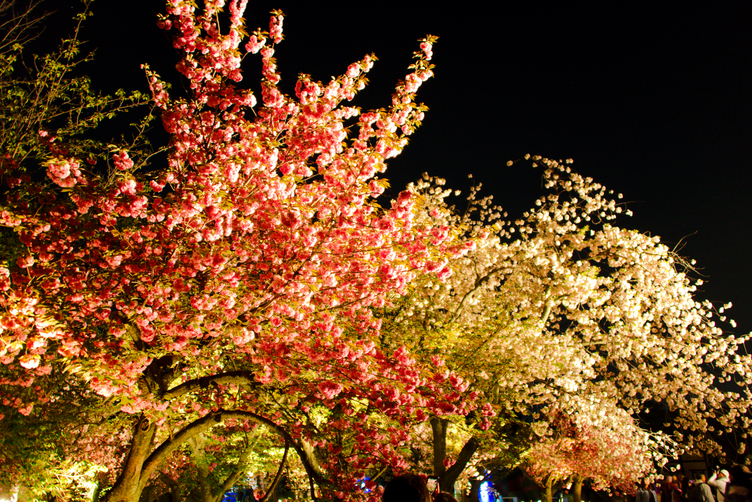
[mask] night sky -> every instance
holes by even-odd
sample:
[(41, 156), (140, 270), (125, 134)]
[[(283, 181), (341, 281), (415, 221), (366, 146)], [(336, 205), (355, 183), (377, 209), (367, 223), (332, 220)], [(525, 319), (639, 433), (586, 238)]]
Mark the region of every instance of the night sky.
[[(435, 78), (424, 84), (417, 97), (431, 109), (402, 155), (392, 161), (386, 174), (396, 192), (424, 172), (448, 178), (448, 186), (467, 190), (470, 174), (514, 216), (529, 208), (540, 193), (540, 173), (521, 162), (509, 168), (505, 163), (531, 153), (558, 159), (574, 158), (574, 169), (621, 193), (635, 215), (617, 220), (618, 225), (660, 235), (670, 247), (682, 242), (681, 255), (696, 259), (705, 282), (700, 295), (717, 303), (734, 302), (730, 315), (738, 321), (737, 334), (752, 331), (751, 195), (749, 187), (752, 158), (752, 57), (752, 2), (667, 2), (661, 7), (646, 4), (602, 2), (588, 7), (561, 2), (555, 7), (536, 1), (455, 3), (441, 9), (435, 2), (251, 1), (246, 13), (248, 30), (268, 26), (268, 11), (280, 8), (285, 14), (285, 39), (276, 50), (283, 90), (292, 93), (298, 72), (324, 81), (345, 71), (349, 64), (372, 52), (380, 59), (368, 77), (372, 83), (354, 102), (363, 108), (387, 106), (396, 80), (403, 78), (419, 39), (428, 33), (440, 37), (434, 49)], [(95, 85), (109, 92), (118, 87), (147, 90), (140, 63), (147, 63), (174, 83), (177, 55), (154, 21), (163, 4), (158, 0), (96, 0), (93, 5), (95, 15), (81, 36), (97, 49), (97, 61), (90, 66)], [(243, 85), (258, 86), (260, 63), (249, 57)], [(49, 25), (48, 36), (62, 25)]]

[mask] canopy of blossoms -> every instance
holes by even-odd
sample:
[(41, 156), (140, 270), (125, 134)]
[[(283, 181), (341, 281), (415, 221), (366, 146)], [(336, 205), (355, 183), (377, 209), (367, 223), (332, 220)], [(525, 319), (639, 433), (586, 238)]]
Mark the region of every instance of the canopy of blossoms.
[[(654, 237), (616, 226), (613, 220), (624, 210), (618, 198), (597, 183), (572, 171), (569, 164), (536, 157), (531, 160), (542, 167), (546, 194), (520, 219), (512, 220), (488, 198), (477, 199), (477, 189), (471, 195), (469, 208), (462, 215), (445, 203), (451, 191), (427, 176), (411, 188), (421, 195), (418, 221), (439, 227), (459, 229), (462, 239), (475, 246), (463, 256), (446, 259), (452, 274), (444, 283), (426, 274), (414, 280), (409, 295), (383, 311), (385, 345), (406, 343), (413, 351), (443, 359), (456, 376), (498, 407), (501, 422), (519, 420), (546, 425), (554, 410), (581, 410), (580, 396), (600, 396), (588, 402), (588, 416), (611, 416), (615, 406), (632, 420), (616, 420), (609, 426), (613, 433), (637, 440), (634, 421), (647, 406), (659, 403), (669, 409), (673, 444), (719, 454), (721, 436), (748, 429), (752, 362), (742, 346), (750, 336), (736, 336), (723, 332), (724, 310), (696, 298), (697, 287), (703, 282), (691, 278), (692, 266)], [(650, 449), (659, 463), (663, 461), (664, 446)], [(485, 445), (494, 448), (493, 439)]]
[[(364, 87), (374, 58), (367, 56), (324, 85), (301, 74), (294, 98), (280, 92), (274, 45), (282, 41), (283, 14), (274, 12), (268, 29), (246, 37), (243, 25), (244, 0), (227, 3), (228, 26), (218, 24), (225, 2), (207, 0), (200, 9), (188, 1), (170, 0), (159, 26), (170, 31), (181, 58), (176, 67), (187, 81), (188, 95), (172, 94), (160, 76), (146, 68), (153, 101), (170, 138), (164, 163), (157, 165), (123, 147), (106, 156), (75, 156), (52, 132), (39, 131), (49, 153), (41, 167), (5, 158), (2, 175), (13, 187), (2, 194), (0, 222), (14, 231), (23, 248), (16, 261), (0, 268), (0, 358), (5, 370), (0, 386), (2, 404), (25, 415), (43, 414), (51, 396), (50, 378), (62, 372), (81, 381), (98, 400), (104, 417), (128, 415), (129, 453), (114, 463), (115, 487), (107, 494), (110, 500), (137, 500), (167, 457), (225, 420), (264, 426), (276, 435), (278, 444), (295, 450), (314, 486), (339, 498), (365, 497), (356, 483), (371, 470), (407, 467), (399, 447), (408, 439), (409, 426), (431, 414), (466, 413), (473, 407), (464, 386), (434, 379), (432, 370), (420, 366), (404, 347), (385, 353), (376, 348), (381, 323), (369, 308), (383, 305), (389, 295), (404, 293), (414, 274), (425, 271), (444, 279), (449, 270), (435, 264), (464, 252), (448, 232), (414, 221), (415, 195), (405, 190), (385, 211), (374, 202), (387, 184), (377, 176), (386, 169), (385, 160), (398, 155), (423, 117), (424, 107), (414, 102), (415, 91), (431, 76), (432, 37), (422, 40), (410, 72), (397, 87), (389, 107), (363, 113), (345, 103)], [(258, 53), (263, 64), (261, 99), (239, 85), (243, 58)]]

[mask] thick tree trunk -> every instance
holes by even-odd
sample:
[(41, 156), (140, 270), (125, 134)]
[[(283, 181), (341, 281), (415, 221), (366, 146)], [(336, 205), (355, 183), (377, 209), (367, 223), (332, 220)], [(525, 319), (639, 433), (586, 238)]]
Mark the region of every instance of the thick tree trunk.
[(573, 502), (582, 502), (582, 494), (583, 478), (578, 475), (573, 478)]
[(112, 489), (106, 495), (105, 502), (138, 502), (145, 484), (142, 479), (143, 466), (152, 451), (152, 445), (156, 432), (156, 426), (142, 416), (135, 425), (130, 449), (121, 472)]
[(444, 465), (444, 461), (446, 458), (446, 437), (449, 421), (438, 417), (431, 417), (430, 422), (432, 428), (433, 444), (433, 475), (440, 478), (444, 475), (446, 469)]
[(478, 448), (479, 444), (475, 437), (471, 437), (461, 450), (455, 463), (451, 465), (448, 470), (444, 465), (444, 461), (446, 458), (446, 437), (449, 421), (434, 416), (431, 421), (433, 436), (433, 450), (434, 456), (433, 461), (434, 475), (439, 477), (441, 491), (454, 495), (454, 484)]

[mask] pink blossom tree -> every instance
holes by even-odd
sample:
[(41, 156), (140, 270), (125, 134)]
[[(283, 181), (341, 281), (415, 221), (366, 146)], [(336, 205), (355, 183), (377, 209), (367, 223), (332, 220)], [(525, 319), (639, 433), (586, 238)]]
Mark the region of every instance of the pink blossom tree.
[[(44, 151), (38, 164), (3, 150), (2, 175), (11, 184), (3, 193), (0, 222), (15, 233), (21, 246), (17, 260), (0, 269), (0, 361), (11, 376), (0, 381), (4, 413), (29, 414), (46, 406), (45, 380), (62, 372), (99, 396), (97, 408), (107, 419), (127, 421), (128, 447), (112, 469), (114, 482), (105, 495), (109, 501), (136, 501), (174, 455), (221, 424), (233, 421), (244, 429), (256, 424), (275, 437), (276, 446), (295, 453), (309, 478), (311, 493), (341, 499), (366, 497), (357, 480), (388, 465), (397, 470), (407, 467), (401, 448), (412, 425), (430, 416), (471, 411), (466, 387), (419, 365), (403, 346), (387, 353), (376, 348), (381, 322), (369, 309), (383, 306), (390, 295), (403, 294), (416, 273), (425, 271), (445, 279), (449, 269), (435, 264), (466, 251), (454, 243), (451, 234), (414, 220), (415, 196), (407, 190), (385, 211), (373, 202), (384, 190), (385, 160), (399, 154), (422, 119), (424, 108), (413, 100), (418, 87), (431, 76), (431, 36), (422, 41), (410, 73), (398, 84), (390, 107), (363, 113), (345, 103), (364, 87), (373, 56), (350, 65), (344, 74), (323, 85), (301, 74), (293, 98), (280, 92), (273, 47), (282, 40), (283, 14), (274, 12), (268, 29), (245, 38), (242, 16), (246, 1), (230, 0), (226, 28), (218, 23), (225, 1), (205, 1), (201, 9), (188, 1), (170, 0), (160, 25), (174, 34), (174, 47), (183, 55), (177, 66), (191, 90), (186, 98), (173, 97), (159, 75), (146, 68), (153, 104), (170, 136), (165, 165), (153, 165), (126, 147), (113, 147), (109, 155), (88, 152), (44, 129), (37, 131)], [(263, 65), (261, 101), (239, 85), (244, 56), (260, 52)]]
[[(535, 429), (536, 438), (522, 460), (522, 467), (537, 483), (544, 487), (547, 500), (551, 502), (554, 487), (567, 484), (572, 486), (575, 502), (580, 502), (583, 482), (589, 480), (594, 490), (615, 490), (621, 493), (633, 493), (635, 486), (653, 470), (653, 452), (664, 450), (663, 446), (671, 443), (662, 434), (652, 435), (640, 428), (624, 410), (612, 405), (594, 405), (594, 395), (589, 398), (580, 399), (577, 407), (566, 410), (551, 408), (547, 411), (546, 420)], [(609, 408), (607, 414), (592, 413)]]
[[(67, 381), (62, 373), (55, 376), (58, 382), (47, 381), (46, 391), (51, 391), (53, 397), (42, 406), (36, 406), (26, 415), (19, 413), (8, 413), (0, 423), (0, 486), (9, 487), (22, 486), (27, 496), (34, 498), (56, 497), (61, 499), (80, 498), (91, 498), (102, 481), (106, 481), (106, 471), (116, 466), (126, 451), (119, 442), (128, 440), (117, 425), (101, 418), (102, 408), (97, 406), (97, 397), (77, 381)], [(4, 373), (4, 365), (0, 370), (0, 374)]]

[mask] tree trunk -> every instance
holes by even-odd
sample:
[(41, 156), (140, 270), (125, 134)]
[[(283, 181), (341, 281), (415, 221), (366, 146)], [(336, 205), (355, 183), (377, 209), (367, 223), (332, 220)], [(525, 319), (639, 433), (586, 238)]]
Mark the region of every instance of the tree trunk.
[(440, 482), (440, 490), (454, 495), (454, 485), (459, 476), (465, 468), (479, 446), (477, 439), (473, 437), (464, 445), (455, 463), (451, 465), (448, 470), (444, 465), (444, 461), (446, 458), (446, 436), (449, 424), (448, 420), (436, 417), (432, 417), (430, 421), (432, 427), (433, 437), (433, 463), (434, 475), (438, 477)]
[(545, 488), (545, 492), (546, 502), (552, 502), (553, 496), (553, 491), (554, 477), (553, 475), (549, 475), (546, 479)]
[(106, 495), (105, 502), (138, 502), (145, 484), (142, 480), (143, 465), (151, 453), (152, 445), (156, 432), (156, 426), (142, 415), (137, 422), (134, 428), (133, 437), (127, 458), (119, 476), (112, 488)]
[(576, 475), (573, 480), (573, 502), (581, 502), (582, 498), (582, 493), (583, 479), (580, 475)]
[(446, 469), (444, 465), (444, 461), (446, 458), (446, 435), (449, 424), (448, 420), (433, 416), (430, 420), (433, 436), (433, 475), (440, 478), (444, 475)]
[(441, 480), (441, 490), (454, 495), (454, 484), (469, 462), (479, 446), (478, 440), (474, 437), (471, 437), (461, 450), (455, 463), (450, 466), (444, 474)]
[(482, 479), (471, 479), (470, 484), (470, 492), (468, 500), (474, 502), (478, 502), (480, 499), (480, 488), (484, 480)]

